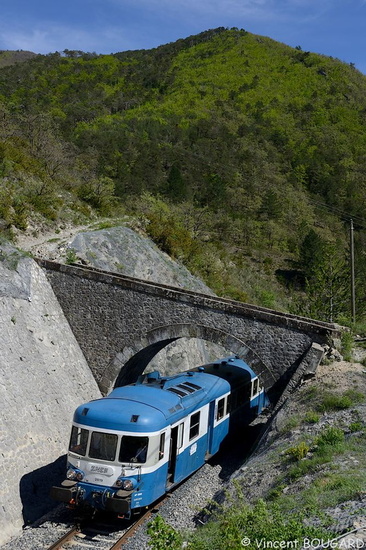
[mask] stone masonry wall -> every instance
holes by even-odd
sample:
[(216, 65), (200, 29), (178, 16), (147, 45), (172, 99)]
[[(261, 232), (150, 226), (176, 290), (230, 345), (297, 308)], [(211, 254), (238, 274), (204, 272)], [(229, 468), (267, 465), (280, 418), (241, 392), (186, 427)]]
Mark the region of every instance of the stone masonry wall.
[(0, 545), (19, 533), (23, 525), (36, 519), (53, 505), (48, 496), (50, 486), (62, 476), (66, 467), (65, 454), (67, 449), (73, 412), (79, 404), (92, 398), (98, 398), (100, 393), (84, 357), (47, 279), (37, 264), (29, 258), (17, 258), (14, 251), (0, 246), (0, 407), (1, 414), (0, 435), (0, 461), (2, 478), (0, 488)]
[(337, 326), (306, 319), (232, 301), (137, 280), (78, 267), (39, 261), (43, 266), (74, 333), (80, 344), (96, 379), (100, 380), (121, 350), (127, 350), (130, 355), (139, 351), (137, 344), (148, 333), (162, 327), (171, 327), (175, 325), (201, 325), (214, 328), (244, 341), (272, 371), (276, 379), (280, 377), (297, 362), (310, 348), (313, 342), (324, 343), (339, 333)]

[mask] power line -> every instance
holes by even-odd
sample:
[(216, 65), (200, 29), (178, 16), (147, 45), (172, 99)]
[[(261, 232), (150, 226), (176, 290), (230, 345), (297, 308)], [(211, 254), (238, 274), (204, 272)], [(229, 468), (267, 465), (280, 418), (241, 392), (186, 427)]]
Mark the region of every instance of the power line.
[(360, 217), (360, 216), (348, 213), (344, 211), (337, 207), (326, 204), (311, 198), (309, 200), (310, 203), (319, 208), (322, 208), (334, 213), (340, 215), (344, 220), (349, 221), (353, 220), (364, 229), (366, 228), (366, 222), (365, 218)]

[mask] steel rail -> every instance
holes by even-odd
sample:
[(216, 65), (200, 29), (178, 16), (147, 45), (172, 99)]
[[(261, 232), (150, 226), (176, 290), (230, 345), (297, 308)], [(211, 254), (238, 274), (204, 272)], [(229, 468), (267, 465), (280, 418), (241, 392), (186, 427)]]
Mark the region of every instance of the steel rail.
[[(131, 525), (127, 529), (121, 536), (118, 540), (113, 543), (109, 548), (109, 550), (119, 550), (126, 543), (128, 539), (132, 537), (136, 530), (152, 515), (157, 512), (160, 506), (167, 500), (168, 496), (166, 494), (151, 508), (144, 513)], [(84, 529), (87, 530), (90, 525), (84, 525), (84, 528), (79, 525), (74, 527), (66, 533), (46, 550), (60, 550), (63, 546), (65, 544), (74, 538), (77, 534), (82, 534)]]
[(75, 526), (49, 547), (47, 550), (59, 550), (65, 543), (74, 538), (76, 534), (80, 532), (80, 528), (79, 526)]

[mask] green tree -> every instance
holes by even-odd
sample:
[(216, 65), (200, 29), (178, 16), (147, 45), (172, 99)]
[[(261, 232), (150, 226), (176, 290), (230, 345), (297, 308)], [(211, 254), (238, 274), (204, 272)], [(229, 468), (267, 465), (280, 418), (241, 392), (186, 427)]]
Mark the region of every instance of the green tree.
[(113, 182), (110, 178), (102, 177), (97, 179), (93, 179), (81, 185), (77, 191), (78, 197), (88, 203), (94, 208), (100, 211), (100, 213), (105, 214), (111, 213), (111, 209), (116, 203), (116, 198), (114, 194), (115, 187)]
[(349, 270), (347, 262), (334, 245), (329, 245), (323, 252), (323, 256), (313, 263), (311, 275), (306, 280), (307, 308), (306, 314), (313, 318), (330, 322), (334, 322), (341, 318), (350, 318), (349, 289)]
[(303, 271), (305, 280), (309, 281), (313, 279), (314, 271), (318, 266), (323, 264), (323, 260), (327, 247), (327, 242), (312, 228), (305, 237), (300, 246), (299, 255), (299, 267)]
[(166, 188), (166, 194), (175, 202), (180, 202), (186, 199), (187, 195), (187, 187), (178, 164), (174, 163), (171, 168), (167, 179)]

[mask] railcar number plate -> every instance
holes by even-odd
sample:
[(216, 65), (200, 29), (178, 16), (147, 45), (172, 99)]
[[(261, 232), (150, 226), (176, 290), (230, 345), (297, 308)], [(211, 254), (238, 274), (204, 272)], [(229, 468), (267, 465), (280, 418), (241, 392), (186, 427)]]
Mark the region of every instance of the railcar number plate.
[(97, 464), (89, 464), (88, 471), (92, 474), (96, 474), (108, 476), (112, 476), (114, 472), (112, 468), (110, 467)]
[(95, 465), (92, 465), (90, 469), (91, 472), (94, 473), (107, 474), (108, 472), (108, 467), (104, 467)]

